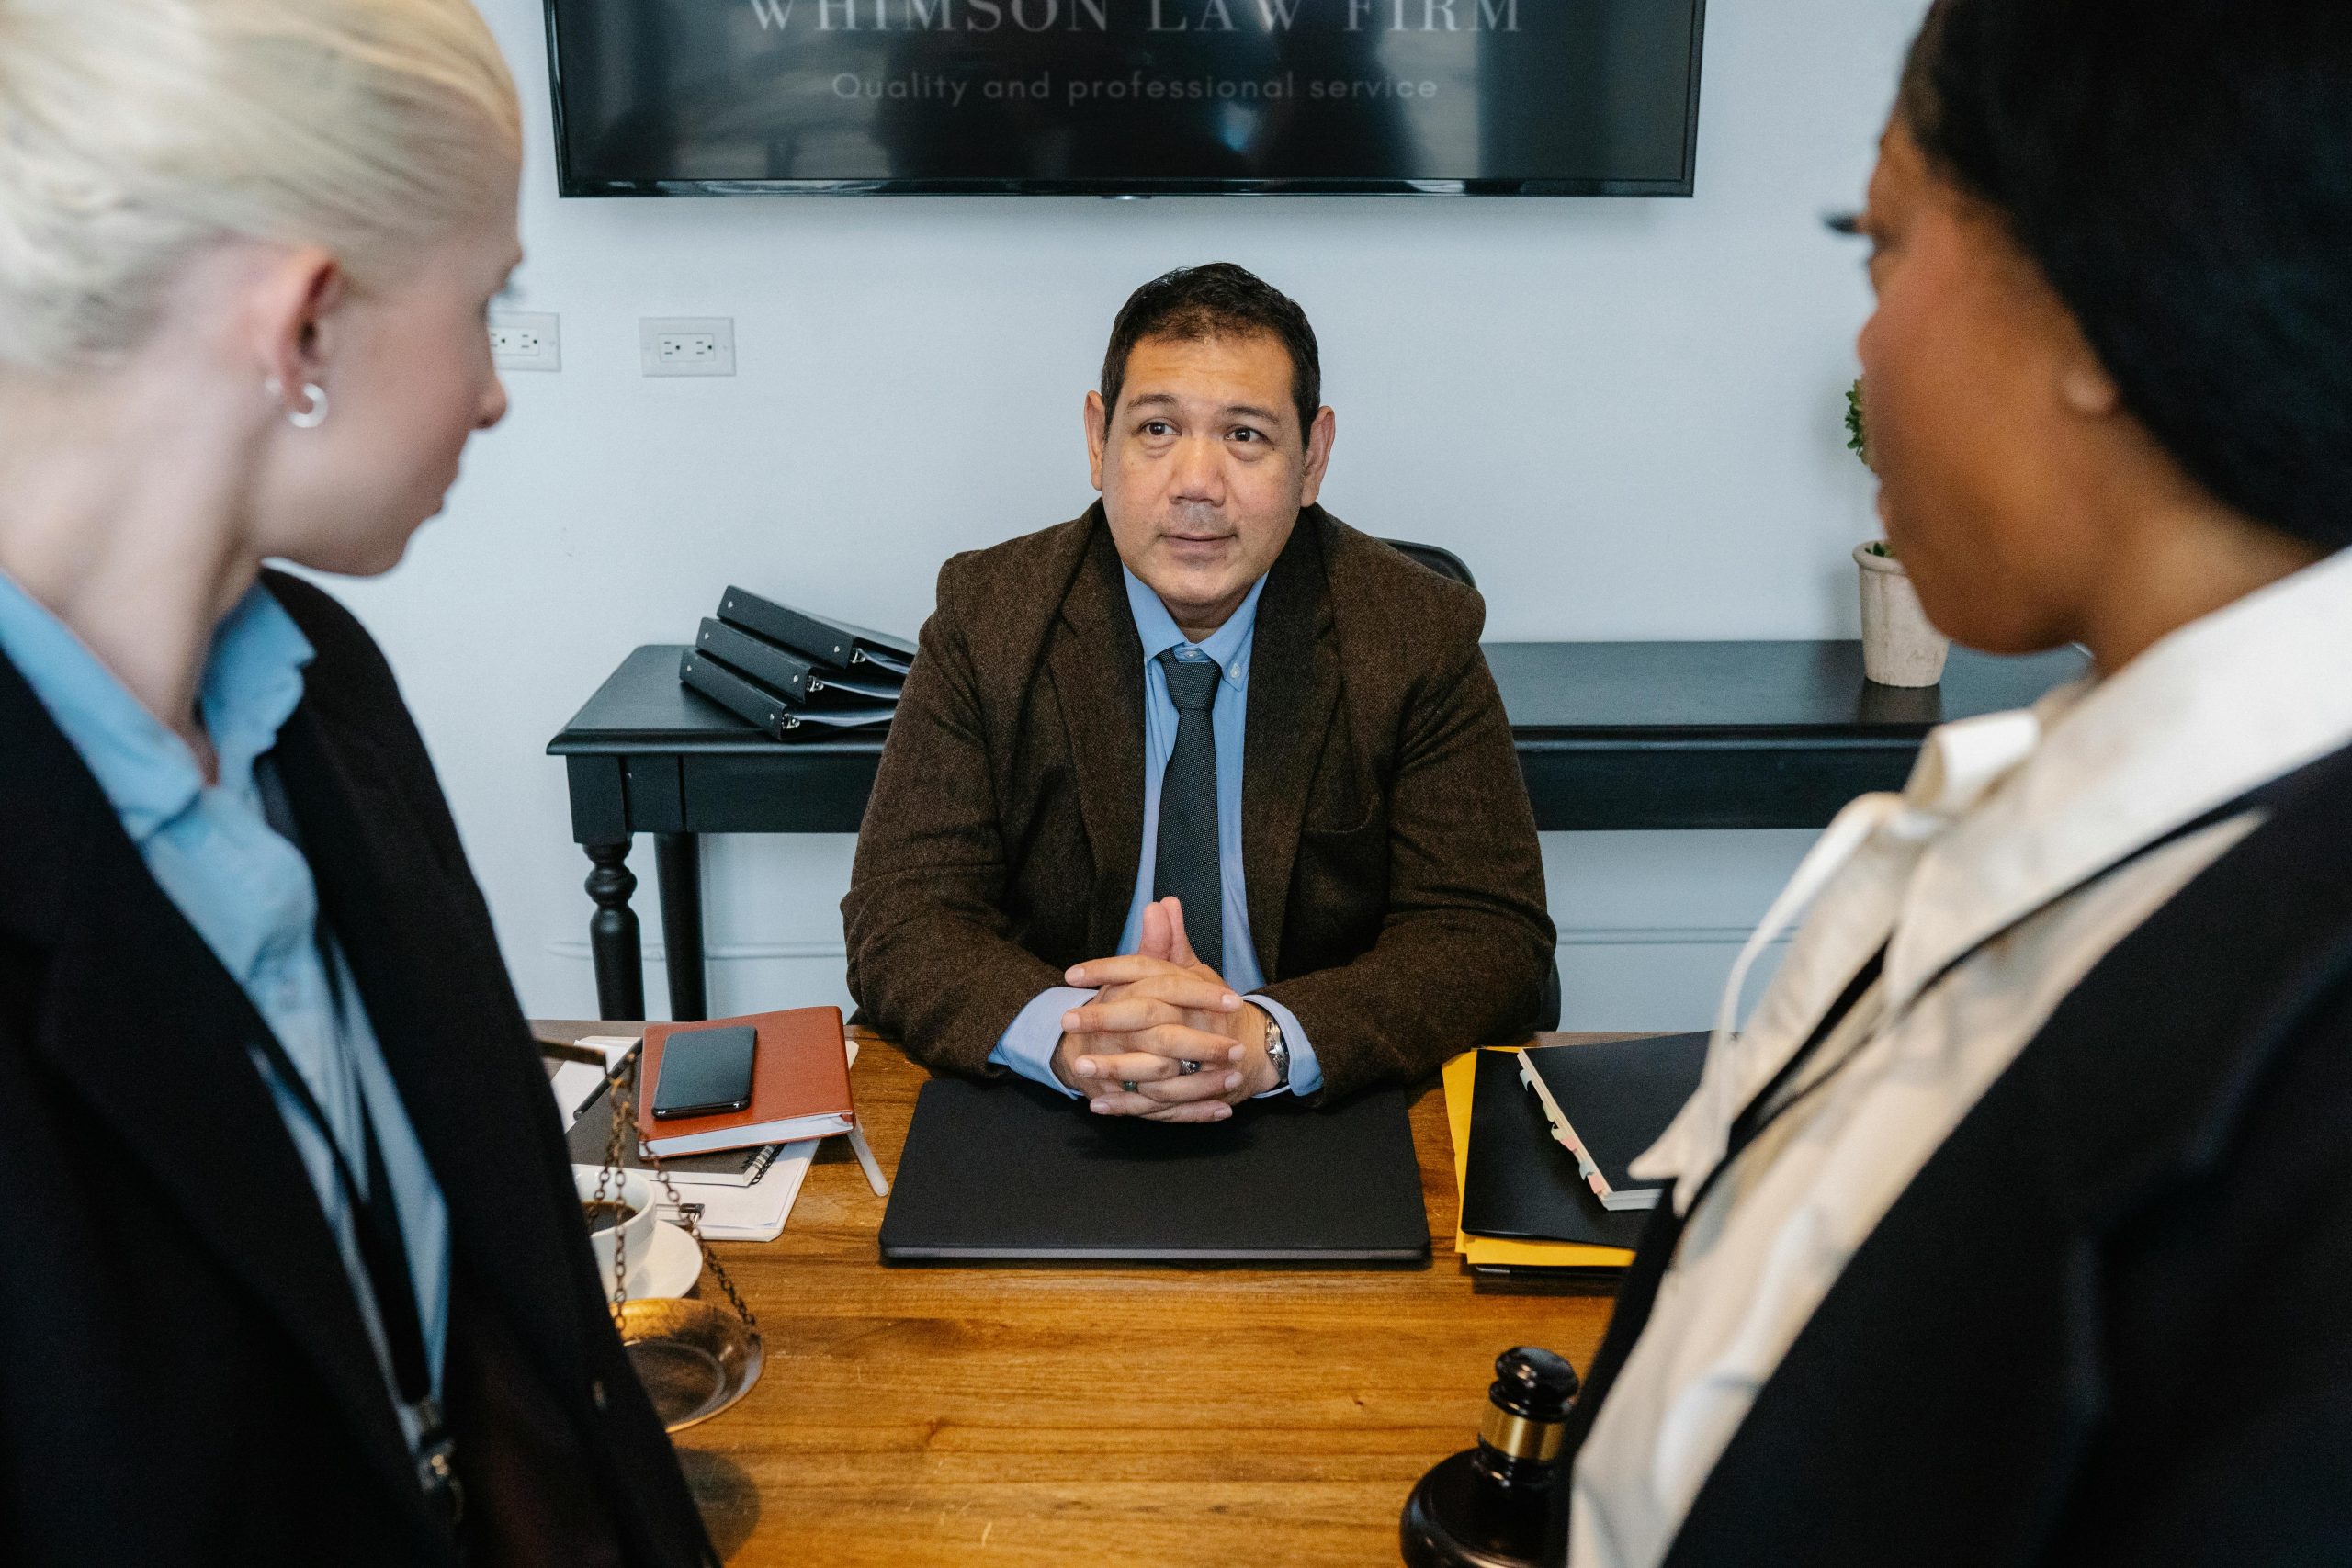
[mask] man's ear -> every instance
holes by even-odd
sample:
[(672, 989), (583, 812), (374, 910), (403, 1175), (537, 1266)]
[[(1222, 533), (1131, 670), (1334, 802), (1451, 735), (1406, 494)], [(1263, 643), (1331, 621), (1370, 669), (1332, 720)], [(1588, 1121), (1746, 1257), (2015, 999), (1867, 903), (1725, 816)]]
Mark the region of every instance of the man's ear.
[(1329, 465), (1336, 437), (1336, 414), (1332, 408), (1327, 406), (1320, 409), (1307, 433), (1306, 460), (1301, 498), (1301, 506), (1315, 505)]
[(1091, 389), (1086, 395), (1082, 406), (1082, 414), (1089, 451), (1091, 484), (1100, 492), (1103, 488), (1108, 411), (1099, 391)]
[(334, 255), (322, 247), (308, 245), (288, 248), (266, 267), (251, 296), (251, 326), (254, 351), (265, 378), (277, 383), (282, 400), (289, 409), (307, 405), (303, 387), (311, 383), (325, 384), (333, 344), (333, 318), (345, 293), (345, 275)]

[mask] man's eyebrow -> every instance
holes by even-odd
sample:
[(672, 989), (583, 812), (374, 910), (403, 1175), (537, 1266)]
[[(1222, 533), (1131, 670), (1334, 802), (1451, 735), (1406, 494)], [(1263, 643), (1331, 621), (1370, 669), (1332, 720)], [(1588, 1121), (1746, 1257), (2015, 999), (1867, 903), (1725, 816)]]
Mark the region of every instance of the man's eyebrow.
[[(1270, 424), (1280, 424), (1281, 417), (1277, 412), (1255, 405), (1227, 405), (1222, 412), (1227, 418), (1249, 419)], [(1181, 399), (1172, 393), (1161, 392), (1139, 395), (1125, 400), (1132, 412), (1148, 409), (1171, 409), (1181, 406)]]

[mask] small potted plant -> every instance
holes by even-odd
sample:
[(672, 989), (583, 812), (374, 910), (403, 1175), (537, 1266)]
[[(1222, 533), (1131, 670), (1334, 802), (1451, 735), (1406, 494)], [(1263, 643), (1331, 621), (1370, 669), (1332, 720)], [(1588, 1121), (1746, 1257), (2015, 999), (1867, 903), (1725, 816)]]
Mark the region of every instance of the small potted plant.
[[(1904, 567), (1887, 542), (1875, 540), (1858, 546), (1852, 555), (1859, 568), (1865, 675), (1870, 682), (1889, 686), (1913, 688), (1932, 687), (1940, 682), (1951, 643), (1928, 619)], [(1848, 393), (1849, 446), (1867, 466), (1871, 461), (1859, 379)]]

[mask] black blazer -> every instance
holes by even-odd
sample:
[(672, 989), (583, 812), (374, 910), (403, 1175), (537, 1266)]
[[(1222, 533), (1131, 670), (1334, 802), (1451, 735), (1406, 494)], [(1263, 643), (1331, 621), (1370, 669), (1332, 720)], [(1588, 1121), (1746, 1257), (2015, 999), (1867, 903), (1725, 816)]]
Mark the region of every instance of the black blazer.
[[(2095, 1563), (2275, 1565), (2352, 1563), (2352, 751), (2331, 757), (2294, 780), (2267, 822), (2171, 899), (2089, 973), (1903, 1193), (1830, 1291), (1704, 1483), (1667, 1559), (1673, 1568), (1921, 1568)], [(1663, 1259), (1653, 1245), (1638, 1255), (1570, 1442), (1579, 1441), (1625, 1354)]]
[[(431, 1522), (344, 1269), (294, 1146), (247, 1051), (266, 1024), (153, 880), (92, 776), (14, 667), (0, 659), (0, 1562), (27, 1564), (428, 1564), (458, 1561)], [(473, 1562), (680, 1564), (714, 1562), (673, 1450), (635, 1381), (604, 1309), (546, 1081), (424, 749), (379, 652), (356, 621), (315, 587), (273, 573), (266, 581), (318, 649), (303, 699), (274, 751), (319, 887), (416, 1130), (447, 1200), (454, 1264), (446, 1399), (466, 1493)]]

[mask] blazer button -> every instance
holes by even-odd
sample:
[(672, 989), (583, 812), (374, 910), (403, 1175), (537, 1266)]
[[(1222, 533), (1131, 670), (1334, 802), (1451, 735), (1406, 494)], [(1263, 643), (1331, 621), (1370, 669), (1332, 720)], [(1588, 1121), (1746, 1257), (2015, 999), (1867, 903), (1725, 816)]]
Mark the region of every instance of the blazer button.
[(608, 1406), (608, 1399), (605, 1382), (600, 1379), (591, 1380), (590, 1390), (593, 1403), (598, 1411), (605, 1411)]

